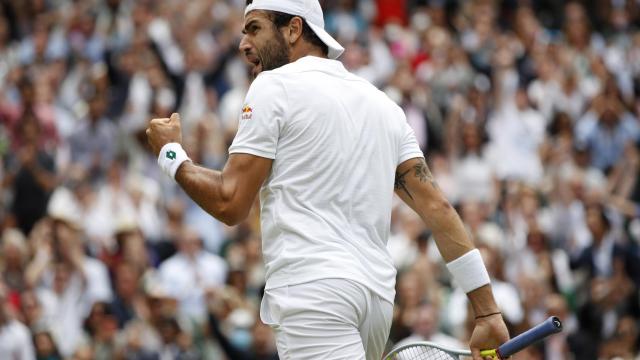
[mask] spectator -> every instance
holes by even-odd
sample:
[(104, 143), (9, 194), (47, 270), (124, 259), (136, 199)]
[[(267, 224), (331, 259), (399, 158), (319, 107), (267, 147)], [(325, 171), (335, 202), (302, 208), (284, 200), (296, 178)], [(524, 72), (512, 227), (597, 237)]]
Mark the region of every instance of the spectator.
[(142, 294), (139, 290), (141, 285), (140, 274), (138, 269), (134, 266), (127, 262), (123, 262), (115, 267), (114, 283), (115, 285), (114, 299), (111, 304), (111, 308), (120, 328), (123, 328), (129, 321), (133, 320), (136, 315), (135, 308), (137, 303), (143, 301)]
[(397, 346), (401, 346), (407, 344), (424, 341), (432, 342), (450, 349), (460, 349), (464, 347), (460, 341), (453, 337), (439, 331), (439, 319), (438, 308), (432, 304), (427, 302), (421, 304), (417, 310), (416, 318), (412, 327), (413, 332), (410, 336), (398, 342)]
[(160, 280), (169, 293), (179, 300), (180, 311), (182, 315), (190, 317), (194, 320), (202, 322), (206, 314), (205, 292), (211, 288), (224, 285), (227, 274), (227, 266), (222, 258), (202, 250), (202, 242), (199, 236), (192, 229), (184, 229), (178, 236), (176, 243), (177, 253), (162, 264), (159, 269)]
[(90, 339), (89, 342), (94, 350), (94, 357), (101, 359), (109, 359), (115, 357), (117, 349), (116, 338), (118, 327), (117, 320), (109, 304), (104, 302), (96, 302), (93, 305), (89, 314), (84, 321), (84, 329), (86, 336)]
[(0, 283), (0, 356), (4, 358), (21, 359), (19, 360), (33, 359), (35, 354), (28, 327), (13, 318), (8, 300), (8, 294), (4, 283)]
[(20, 293), (26, 290), (23, 277), (29, 254), (25, 237), (20, 230), (14, 229), (6, 229), (2, 235), (2, 249), (1, 254), (4, 261), (0, 266), (3, 280), (11, 294)]
[[(516, 90), (515, 99), (510, 99), (506, 96), (500, 100), (505, 102), (502, 107), (488, 120), (487, 129), (490, 140), (489, 159), (495, 167), (495, 172), (500, 179), (517, 179), (533, 184), (541, 180), (543, 173), (542, 165), (538, 154), (539, 148), (543, 142), (544, 131), (546, 126), (544, 118), (539, 112), (531, 107), (525, 90), (520, 88)], [(506, 92), (509, 85), (505, 84), (500, 91)]]
[(424, 225), (420, 217), (409, 208), (401, 205), (396, 212), (399, 230), (388, 240), (387, 247), (393, 260), (394, 264), (397, 268), (402, 270), (411, 266), (417, 257), (417, 238), (424, 230)]
[(18, 153), (7, 158), (7, 165), (13, 169), (4, 180), (5, 185), (13, 188), (14, 198), (12, 207), (12, 213), (16, 218), (19, 228), (26, 234), (30, 232), (36, 222), (45, 215), (49, 196), (57, 184), (53, 157), (42, 149), (40, 144), (42, 138), (40, 125), (34, 115), (27, 113), (19, 122), (17, 128), (17, 137), (21, 143)]
[(588, 275), (586, 287), (586, 301), (582, 306), (578, 314), (581, 326), (579, 337), (580, 343), (585, 346), (580, 353), (587, 357), (590, 351), (597, 353), (600, 346), (607, 347), (601, 343), (601, 339), (607, 339), (613, 336), (622, 315), (629, 311), (637, 312), (632, 283), (625, 272), (625, 250), (611, 224), (602, 207), (598, 205), (589, 205), (586, 210), (586, 217), (593, 244), (583, 250), (581, 254), (571, 262), (572, 268), (580, 268), (585, 270)]
[(111, 289), (106, 268), (101, 261), (85, 256), (80, 239), (79, 216), (77, 206), (70, 191), (59, 187), (53, 195), (48, 208), (49, 218), (41, 225), (52, 227), (49, 231), (39, 234), (41, 237), (35, 239), (37, 252), (32, 262), (28, 265), (25, 276), (27, 284), (37, 288), (38, 297), (43, 305), (44, 313), (51, 318), (51, 330), (58, 347), (64, 356), (71, 356), (82, 340), (81, 324), (84, 318), (89, 312), (95, 301), (111, 301)]
[[(240, 360), (247, 359), (265, 360), (278, 359), (273, 334), (268, 325), (258, 321), (254, 322), (250, 334), (244, 329), (238, 329), (231, 337), (226, 335), (221, 326), (221, 320), (228, 316), (225, 312), (227, 311), (230, 304), (228, 296), (223, 292), (209, 292), (208, 297), (209, 309), (209, 327), (211, 332), (218, 342), (226, 354), (228, 358)], [(245, 337), (249, 337), (248, 341)]]
[[(22, 148), (23, 141), (38, 140), (36, 144), (38, 148), (52, 151), (58, 143), (58, 134), (52, 111), (47, 104), (41, 104), (40, 94), (37, 90), (34, 81), (31, 76), (22, 73), (15, 85), (16, 97), (19, 99), (14, 99), (10, 103), (6, 97), (0, 101), (0, 112), (6, 125), (13, 136), (12, 148), (16, 150)], [(38, 124), (38, 132), (34, 134), (31, 128), (32, 133), (24, 134), (21, 133), (21, 120), (26, 117), (34, 118)], [(33, 135), (38, 135), (38, 138), (33, 139)], [(30, 139), (22, 139), (27, 135)]]
[(629, 113), (625, 112), (623, 106), (618, 100), (599, 97), (594, 100), (591, 111), (587, 112), (576, 126), (576, 135), (577, 141), (590, 148), (592, 156), (592, 164), (599, 169), (604, 171), (608, 170), (621, 158), (625, 145), (630, 142), (636, 142), (639, 137), (639, 127), (636, 120)]
[(37, 295), (34, 291), (26, 291), (21, 294), (20, 304), (21, 306), (21, 314), (25, 324), (28, 326), (34, 335), (38, 331), (49, 328), (50, 320), (45, 316), (43, 308)]
[(452, 161), (454, 168), (454, 174), (458, 193), (461, 201), (476, 201), (489, 204), (494, 204), (497, 199), (495, 187), (496, 180), (492, 166), (484, 150), (482, 134), (478, 124), (472, 123), (461, 124), (461, 149), (451, 149), (459, 154), (450, 154), (455, 157)]
[(36, 360), (63, 360), (62, 356), (59, 354), (52, 336), (49, 332), (43, 331), (35, 332), (33, 336), (33, 341), (35, 348)]
[(115, 156), (117, 143), (114, 141), (117, 137), (113, 123), (105, 117), (107, 106), (104, 94), (98, 93), (98, 88), (90, 88), (88, 96), (88, 113), (86, 117), (69, 138), (70, 152), (72, 164), (76, 165), (78, 171), (82, 174), (86, 174), (92, 176), (96, 181), (98, 176), (103, 175), (107, 169), (107, 165), (111, 164)]

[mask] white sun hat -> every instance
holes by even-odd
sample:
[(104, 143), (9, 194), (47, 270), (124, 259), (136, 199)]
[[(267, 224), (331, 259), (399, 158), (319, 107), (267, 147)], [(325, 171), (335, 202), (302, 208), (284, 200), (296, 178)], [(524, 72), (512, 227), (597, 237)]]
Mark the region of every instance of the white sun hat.
[(82, 219), (82, 211), (79, 203), (74, 194), (68, 189), (64, 187), (59, 187), (52, 193), (47, 206), (47, 215), (54, 220), (59, 220), (64, 222), (79, 230), (83, 228)]
[(250, 12), (256, 10), (267, 10), (276, 11), (296, 16), (302, 17), (322, 42), (328, 46), (328, 57), (332, 59), (336, 59), (344, 52), (344, 48), (328, 33), (324, 29), (324, 19), (322, 9), (318, 0), (254, 0), (252, 4), (248, 5), (245, 10), (245, 16)]

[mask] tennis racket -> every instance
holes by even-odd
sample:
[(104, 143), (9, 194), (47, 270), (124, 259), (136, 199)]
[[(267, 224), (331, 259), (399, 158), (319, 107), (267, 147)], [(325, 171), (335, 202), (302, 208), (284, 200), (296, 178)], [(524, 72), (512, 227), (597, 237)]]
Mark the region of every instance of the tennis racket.
[[(505, 359), (526, 347), (562, 330), (562, 322), (556, 317), (550, 317), (545, 321), (508, 341), (503, 344), (496, 349), (486, 350), (481, 351), (481, 356), (491, 356), (500, 359)], [(458, 360), (471, 356), (471, 351), (451, 349), (429, 342), (416, 342), (398, 347), (385, 356), (384, 360)]]

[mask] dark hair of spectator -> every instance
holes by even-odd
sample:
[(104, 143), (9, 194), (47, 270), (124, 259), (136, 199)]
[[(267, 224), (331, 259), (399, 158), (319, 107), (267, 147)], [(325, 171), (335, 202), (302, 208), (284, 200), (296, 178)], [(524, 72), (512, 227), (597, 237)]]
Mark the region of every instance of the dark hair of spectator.
[(51, 351), (47, 354), (36, 354), (40, 357), (37, 358), (43, 358), (42, 355), (46, 355), (48, 359), (60, 359), (62, 358), (50, 331), (46, 330), (35, 330), (32, 335), (32, 340), (34, 347), (35, 351), (42, 350), (38, 348), (38, 338), (43, 336), (47, 338), (51, 345)]

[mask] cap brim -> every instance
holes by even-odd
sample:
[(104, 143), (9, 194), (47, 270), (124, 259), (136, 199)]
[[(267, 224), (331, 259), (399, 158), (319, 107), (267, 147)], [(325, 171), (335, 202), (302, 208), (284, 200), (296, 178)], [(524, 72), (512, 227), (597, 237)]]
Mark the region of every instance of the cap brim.
[(343, 53), (345, 49), (328, 33), (321, 27), (315, 25), (308, 21), (306, 22), (309, 26), (323, 43), (327, 45), (328, 49), (328, 57), (332, 59), (336, 59)]

